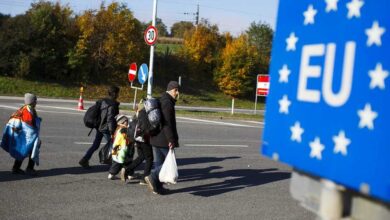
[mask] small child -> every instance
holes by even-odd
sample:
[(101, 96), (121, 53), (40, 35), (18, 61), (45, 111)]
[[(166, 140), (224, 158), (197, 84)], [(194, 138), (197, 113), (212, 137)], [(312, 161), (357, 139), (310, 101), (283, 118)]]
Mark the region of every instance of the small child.
[(108, 179), (112, 179), (111, 180), (115, 179), (115, 175), (117, 175), (123, 167), (125, 162), (126, 157), (128, 153), (128, 145), (127, 136), (128, 118), (124, 115), (117, 115), (116, 118), (117, 124), (117, 128), (114, 135), (114, 139), (112, 153), (112, 163), (110, 168), (109, 171)]

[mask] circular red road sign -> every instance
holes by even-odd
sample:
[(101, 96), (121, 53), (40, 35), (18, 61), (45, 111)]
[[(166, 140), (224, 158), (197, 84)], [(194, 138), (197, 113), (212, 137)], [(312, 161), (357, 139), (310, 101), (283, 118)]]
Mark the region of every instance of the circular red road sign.
[(132, 82), (133, 82), (136, 77), (137, 70), (137, 66), (136, 63), (131, 63), (129, 68), (128, 77), (129, 81)]
[(144, 35), (144, 39), (147, 44), (151, 46), (151, 45), (155, 44), (157, 39), (158, 33), (157, 29), (153, 26), (150, 26), (145, 30)]

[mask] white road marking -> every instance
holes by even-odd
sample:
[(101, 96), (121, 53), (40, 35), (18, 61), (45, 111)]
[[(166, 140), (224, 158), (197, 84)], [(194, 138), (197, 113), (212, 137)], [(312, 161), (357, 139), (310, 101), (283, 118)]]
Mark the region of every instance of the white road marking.
[(229, 147), (242, 148), (246, 148), (249, 146), (247, 145), (221, 145), (205, 144), (184, 144), (184, 146), (191, 147)]
[(180, 119), (192, 121), (203, 122), (215, 124), (220, 125), (225, 125), (237, 127), (242, 127), (255, 128), (259, 128), (259, 126), (255, 126), (239, 124), (223, 122), (215, 121), (200, 119), (191, 118), (183, 117), (177, 117), (175, 118)]
[(250, 123), (263, 125), (266, 124), (262, 121), (252, 121), (244, 120), (240, 120), (241, 122), (245, 122)]
[[(82, 115), (85, 113), (83, 112), (64, 112), (54, 111), (40, 110), (38, 106), (37, 107), (37, 112), (54, 113), (67, 114), (78, 115)], [(22, 106), (18, 107), (14, 106), (0, 105), (0, 108), (4, 108), (16, 110), (20, 108)], [(66, 108), (58, 107), (58, 109), (61, 109), (66, 110), (71, 108)], [(75, 111), (77, 111), (76, 109)]]
[(0, 108), (15, 109), (14, 110), (20, 109), (18, 107), (12, 106), (0, 105)]
[[(94, 143), (90, 142), (74, 142), (74, 144), (79, 145), (91, 145)], [(101, 145), (105, 145), (107, 143), (103, 143), (102, 141)]]

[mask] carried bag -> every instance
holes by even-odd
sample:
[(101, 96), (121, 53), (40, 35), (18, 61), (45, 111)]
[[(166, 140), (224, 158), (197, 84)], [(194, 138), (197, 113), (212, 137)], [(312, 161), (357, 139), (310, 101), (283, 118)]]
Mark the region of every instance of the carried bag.
[(105, 146), (100, 149), (99, 154), (99, 160), (101, 164), (111, 164), (112, 162), (112, 153), (111, 144), (106, 144)]
[(176, 162), (175, 154), (173, 149), (169, 149), (169, 151), (166, 157), (159, 174), (159, 178), (160, 182), (166, 183), (175, 184), (177, 183), (178, 175), (178, 170)]

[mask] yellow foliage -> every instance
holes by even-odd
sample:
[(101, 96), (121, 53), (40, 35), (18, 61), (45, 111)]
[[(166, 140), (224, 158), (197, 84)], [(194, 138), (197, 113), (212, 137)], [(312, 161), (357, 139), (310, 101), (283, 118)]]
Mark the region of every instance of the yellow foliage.
[(243, 34), (236, 39), (232, 39), (228, 34), (227, 37), (226, 45), (221, 54), (222, 65), (219, 68), (215, 78), (220, 89), (223, 93), (232, 97), (236, 97), (243, 94), (249, 85), (252, 79), (251, 74), (255, 64), (253, 60), (257, 59), (258, 55), (256, 48), (248, 43), (248, 39), (247, 35)]

